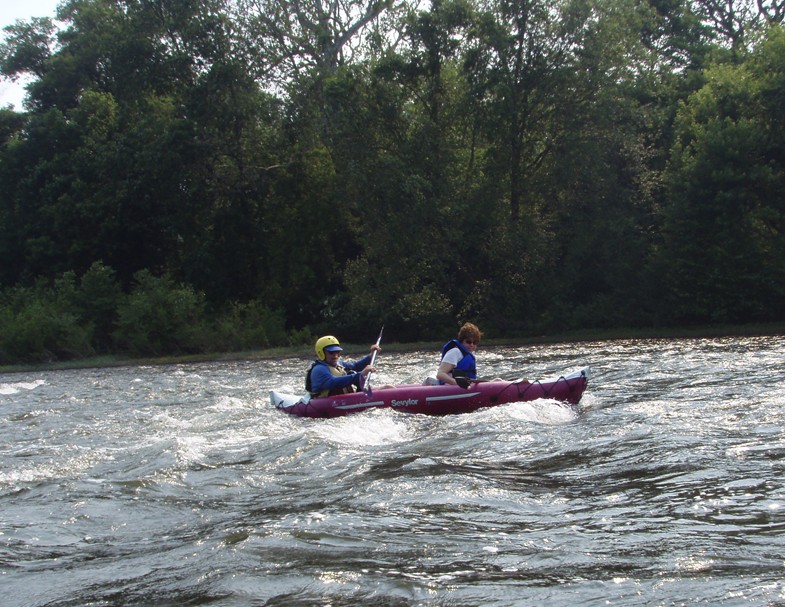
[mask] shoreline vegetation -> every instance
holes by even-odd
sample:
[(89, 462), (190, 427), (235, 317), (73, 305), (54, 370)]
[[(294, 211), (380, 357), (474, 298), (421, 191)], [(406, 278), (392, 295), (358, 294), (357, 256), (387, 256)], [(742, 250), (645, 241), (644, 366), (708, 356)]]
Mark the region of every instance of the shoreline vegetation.
[[(545, 344), (654, 339), (704, 339), (724, 337), (747, 337), (785, 335), (785, 322), (775, 323), (760, 323), (737, 325), (716, 325), (685, 327), (653, 328), (630, 328), (577, 330), (556, 334), (525, 337), (487, 338), (483, 340), (483, 346), (519, 346)], [(0, 373), (5, 374), (59, 370), (181, 364), (248, 360), (248, 361), (298, 357), (308, 359), (313, 355), (311, 346), (276, 347), (257, 350), (154, 357), (129, 357), (118, 354), (47, 363), (0, 365)], [(397, 353), (428, 349), (438, 350), (440, 345), (433, 341), (423, 342), (393, 342), (382, 345), (384, 353)], [(347, 352), (361, 351), (365, 346), (361, 344), (343, 343)]]
[[(0, 371), (310, 356), (315, 335), (333, 332), (364, 350), (385, 323), (387, 352), (423, 347), (435, 353), (462, 321), (473, 321), (486, 331), (489, 344), (524, 344), (768, 332), (773, 329), (728, 329), (721, 325), (785, 322), (785, 111), (785, 13), (782, 2), (749, 2), (741, 15), (732, 1), (722, 11), (707, 0), (650, 3), (465, 0), (427, 3), (356, 0), (327, 4), (307, 2), (207, 2), (133, 2), (74, 0), (56, 15), (7, 26), (0, 41), (0, 77), (29, 79), (23, 111), (0, 110)], [(281, 32), (268, 6), (287, 11), (301, 27)]]

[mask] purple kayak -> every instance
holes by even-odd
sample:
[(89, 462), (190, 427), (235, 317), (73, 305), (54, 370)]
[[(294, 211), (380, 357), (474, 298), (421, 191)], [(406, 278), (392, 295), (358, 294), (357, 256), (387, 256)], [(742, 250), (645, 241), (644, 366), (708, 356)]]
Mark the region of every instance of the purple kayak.
[(569, 374), (548, 380), (483, 381), (472, 382), (467, 389), (451, 385), (423, 385), (419, 384), (403, 385), (387, 388), (375, 388), (368, 392), (363, 391), (326, 397), (314, 397), (281, 393), (276, 391), (270, 391), (271, 402), (277, 408), (294, 416), (322, 418), (336, 417), (378, 408), (388, 408), (407, 413), (434, 415), (460, 414), (509, 403), (546, 399), (575, 404), (579, 402), (588, 384), (589, 368), (584, 368)]

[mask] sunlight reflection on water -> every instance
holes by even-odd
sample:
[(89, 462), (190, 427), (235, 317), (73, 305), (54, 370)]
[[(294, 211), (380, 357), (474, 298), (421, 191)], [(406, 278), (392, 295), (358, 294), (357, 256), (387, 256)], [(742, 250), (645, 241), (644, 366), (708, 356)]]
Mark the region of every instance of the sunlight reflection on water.
[[(271, 408), (268, 390), (300, 391), (309, 360), (299, 358), (1, 375), (0, 382), (0, 574), (8, 604), (45, 607), (97, 604), (151, 607), (177, 604), (314, 606), (318, 605), (443, 606), (706, 604), (771, 605), (783, 601), (785, 534), (785, 426), (782, 419), (783, 337), (685, 340), (639, 340), (480, 349), (480, 375), (543, 378), (591, 365), (593, 375), (586, 395), (576, 408), (545, 400), (513, 404), (465, 415), (433, 418), (380, 410), (329, 420), (295, 419)], [(381, 355), (376, 384), (418, 382), (434, 370), (437, 350)]]

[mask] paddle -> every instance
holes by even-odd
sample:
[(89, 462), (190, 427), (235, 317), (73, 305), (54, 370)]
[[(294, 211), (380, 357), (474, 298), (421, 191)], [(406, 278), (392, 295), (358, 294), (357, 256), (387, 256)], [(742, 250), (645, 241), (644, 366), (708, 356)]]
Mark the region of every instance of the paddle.
[[(372, 372), (369, 372), (366, 377), (365, 382), (363, 389), (369, 396), (371, 392), (370, 383)], [(369, 366), (373, 366), (375, 362), (378, 351), (374, 349)], [(381, 329), (378, 337), (376, 342), (376, 346), (380, 346), (381, 341), (384, 327), (384, 324)]]

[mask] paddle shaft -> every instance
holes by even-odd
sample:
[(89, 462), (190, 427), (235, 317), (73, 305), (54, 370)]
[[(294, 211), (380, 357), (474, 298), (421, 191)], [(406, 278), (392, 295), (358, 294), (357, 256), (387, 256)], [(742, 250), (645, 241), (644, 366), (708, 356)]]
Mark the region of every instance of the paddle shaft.
[[(369, 366), (373, 366), (375, 362), (377, 356), (378, 350), (374, 349)], [(382, 337), (384, 326), (382, 326), (378, 337), (376, 343), (376, 347), (380, 346), (380, 344)], [(369, 388), (372, 372), (369, 372), (366, 377), (365, 386)]]

